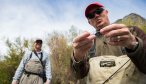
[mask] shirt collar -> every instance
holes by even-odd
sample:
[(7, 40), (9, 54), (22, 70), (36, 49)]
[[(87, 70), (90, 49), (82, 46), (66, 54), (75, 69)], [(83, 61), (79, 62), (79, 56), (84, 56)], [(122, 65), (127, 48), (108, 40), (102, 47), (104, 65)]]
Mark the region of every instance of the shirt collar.
[(42, 50), (38, 52), (35, 53), (40, 54), (42, 53)]

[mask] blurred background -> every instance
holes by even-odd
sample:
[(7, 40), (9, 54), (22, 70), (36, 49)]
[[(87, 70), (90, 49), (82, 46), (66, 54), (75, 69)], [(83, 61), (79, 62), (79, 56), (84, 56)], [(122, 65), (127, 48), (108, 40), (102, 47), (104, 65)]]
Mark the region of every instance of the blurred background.
[(70, 57), (72, 53), (72, 46), (71, 46), (73, 38), (79, 34), (84, 31), (88, 31), (92, 33), (95, 33), (95, 29), (89, 25), (87, 20), (84, 15), (84, 11), (87, 5), (93, 2), (97, 1), (104, 5), (105, 7), (109, 12), (109, 16), (111, 23), (123, 23), (127, 25), (127, 26), (132, 25), (137, 26), (143, 30), (145, 33), (146, 31), (146, 11), (145, 13), (146, 5), (145, 7), (146, 1), (144, 0), (118, 0), (120, 1), (114, 0), (0, 0), (0, 56), (0, 84), (10, 84), (12, 80), (12, 78), (25, 51), (30, 50), (32, 49), (33, 43), (36, 38), (40, 38), (43, 39), (44, 43), (43, 45), (43, 49), (50, 54), (51, 63), (52, 67), (52, 76), (53, 74), (52, 83), (50, 84), (85, 84), (81, 81), (75, 79), (70, 70)]

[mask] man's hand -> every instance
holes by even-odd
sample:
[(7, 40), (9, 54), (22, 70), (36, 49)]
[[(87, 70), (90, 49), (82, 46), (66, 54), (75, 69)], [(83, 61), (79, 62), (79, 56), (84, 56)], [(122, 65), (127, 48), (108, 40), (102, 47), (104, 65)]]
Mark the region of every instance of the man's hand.
[(137, 42), (135, 37), (130, 31), (127, 26), (126, 26), (123, 24), (112, 24), (110, 25), (105, 27), (100, 30), (100, 34), (101, 32), (106, 38), (110, 38), (109, 39), (108, 43), (111, 45), (116, 46), (121, 46), (125, 47), (129, 49), (133, 49), (135, 41), (136, 42)]
[(45, 84), (50, 84), (50, 80), (48, 78), (47, 81), (46, 80)]
[(84, 32), (80, 35), (76, 37), (73, 41), (74, 56), (74, 57), (76, 61), (78, 61), (83, 60), (85, 56), (85, 55), (90, 48), (92, 47), (93, 43), (93, 38), (94, 40), (96, 36), (94, 35), (92, 35), (88, 32), (86, 31)]
[(17, 80), (13, 80), (11, 84), (18, 84), (18, 81)]

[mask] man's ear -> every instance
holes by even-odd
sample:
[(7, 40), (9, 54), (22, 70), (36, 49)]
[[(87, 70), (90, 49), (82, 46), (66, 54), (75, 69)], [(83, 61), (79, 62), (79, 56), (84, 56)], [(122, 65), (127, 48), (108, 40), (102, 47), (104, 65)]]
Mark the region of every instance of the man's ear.
[(88, 22), (91, 26), (91, 23), (88, 19)]
[(93, 26), (92, 22), (89, 20), (88, 19), (88, 23), (92, 26)]
[(105, 10), (107, 15), (108, 15), (108, 10)]

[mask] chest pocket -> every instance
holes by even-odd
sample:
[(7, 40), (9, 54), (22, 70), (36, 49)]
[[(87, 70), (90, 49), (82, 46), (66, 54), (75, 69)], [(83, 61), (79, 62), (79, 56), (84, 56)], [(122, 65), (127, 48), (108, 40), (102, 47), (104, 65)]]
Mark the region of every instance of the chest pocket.
[[(106, 56), (104, 56), (94, 57), (89, 60), (90, 68), (87, 78), (87, 84), (121, 84), (122, 79), (124, 76), (125, 71), (130, 68), (132, 73), (134, 69), (132, 71), (132, 67), (134, 67), (135, 66), (131, 65), (131, 61), (128, 59), (130, 58), (125, 55), (119, 56), (120, 57), (114, 56), (107, 55), (109, 56), (104, 55)], [(102, 61), (102, 65), (101, 63)]]
[[(35, 51), (33, 52), (32, 51), (29, 57), (28, 61), (25, 65), (25, 68), (24, 69), (26, 72), (39, 74), (43, 73), (44, 69), (42, 58), (43, 58), (43, 54), (41, 52), (41, 56), (40, 59), (38, 55)], [(38, 59), (30, 59), (32, 58), (32, 54), (34, 53)]]
[(25, 70), (28, 72), (39, 74), (43, 72), (43, 67), (40, 61), (36, 59), (30, 59), (26, 65), (25, 66)]

